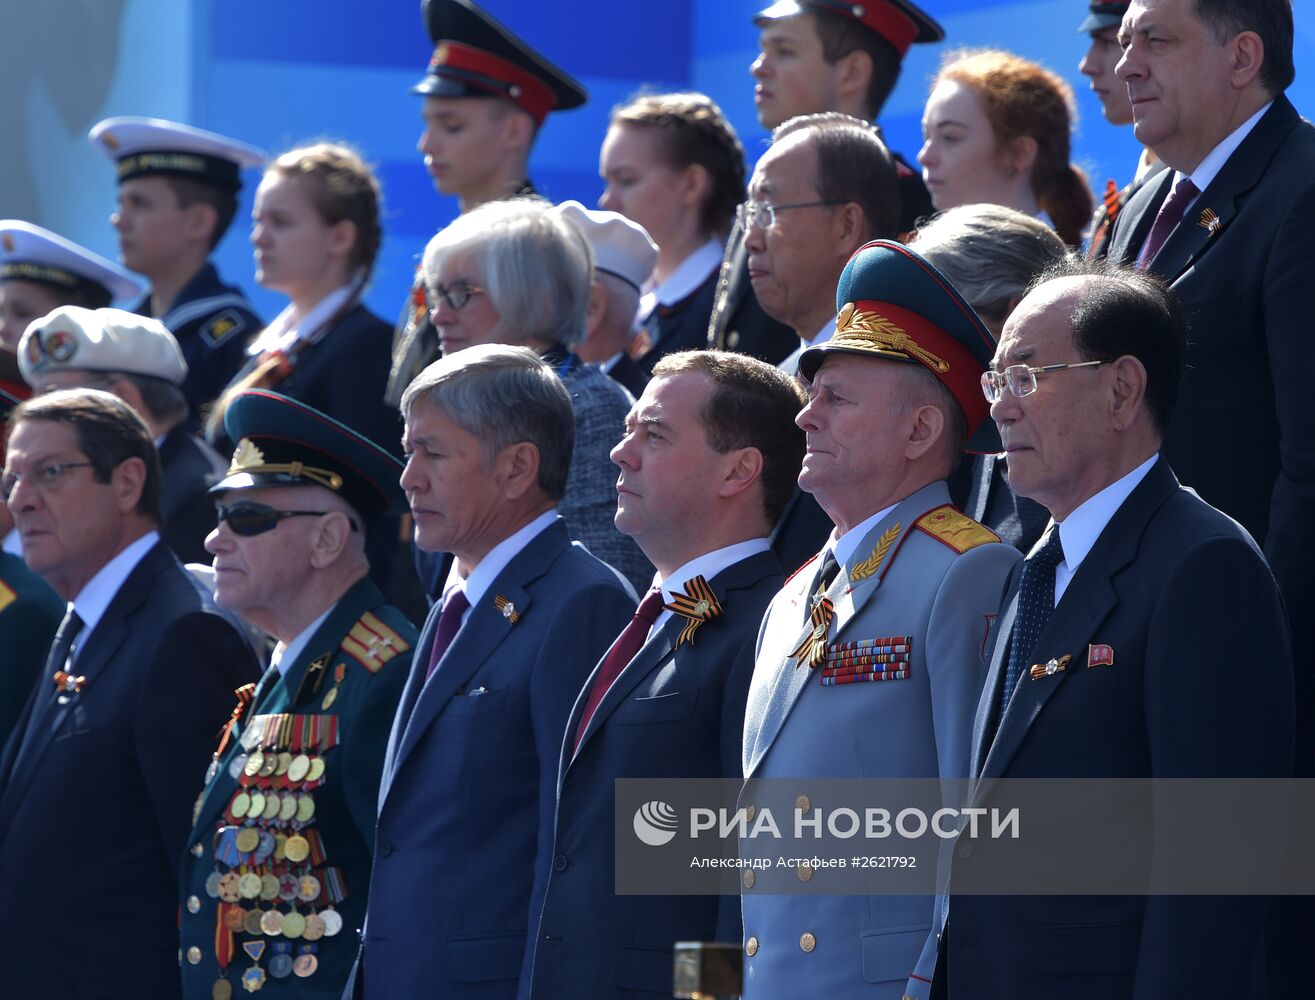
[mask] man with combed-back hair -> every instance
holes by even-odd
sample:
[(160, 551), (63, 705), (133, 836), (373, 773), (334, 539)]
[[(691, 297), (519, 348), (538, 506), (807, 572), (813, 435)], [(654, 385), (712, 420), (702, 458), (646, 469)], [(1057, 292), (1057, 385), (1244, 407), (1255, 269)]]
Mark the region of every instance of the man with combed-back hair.
[(553, 370), (527, 348), (478, 344), (436, 362), (420, 374), (403, 395), (405, 469), (401, 479), (414, 518), (416, 543), (422, 550), (452, 552), (453, 563), (422, 633), (392, 728), (379, 795), (373, 878), (355, 987), (366, 1000), (439, 994), (511, 999), (517, 994), (528, 933), (532, 927), (531, 896), (547, 877), (542, 845), (550, 838), (557, 771), (567, 719), (589, 672), (635, 608), (621, 578), (571, 539), (556, 508), (565, 490), (574, 429), (570, 397)]

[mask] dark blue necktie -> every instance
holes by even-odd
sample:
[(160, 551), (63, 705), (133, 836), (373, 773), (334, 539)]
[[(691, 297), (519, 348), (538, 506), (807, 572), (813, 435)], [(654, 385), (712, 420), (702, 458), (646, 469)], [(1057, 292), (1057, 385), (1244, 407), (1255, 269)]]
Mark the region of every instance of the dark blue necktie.
[(998, 717), (1002, 717), (1039, 638), (1053, 611), (1055, 602), (1055, 570), (1064, 558), (1058, 525), (1052, 525), (1043, 546), (1025, 560), (1018, 592), (1018, 607), (1010, 642), (1010, 653)]

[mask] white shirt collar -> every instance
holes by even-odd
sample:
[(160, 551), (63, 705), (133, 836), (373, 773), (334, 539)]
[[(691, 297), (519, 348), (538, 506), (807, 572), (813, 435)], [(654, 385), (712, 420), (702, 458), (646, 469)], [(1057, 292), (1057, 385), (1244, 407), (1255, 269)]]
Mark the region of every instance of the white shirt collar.
[(322, 338), (327, 331), (325, 324), (340, 308), (348, 302), (357, 289), (354, 283), (339, 288), (328, 294), (297, 322), (294, 322), (294, 306), (289, 305), (262, 331), (246, 349), (246, 354), (253, 357), (269, 351), (289, 351), (300, 339), (313, 343)]
[[(1204, 192), (1215, 179), (1226, 163), (1273, 104), (1272, 100), (1243, 123), (1210, 152), (1190, 175), (1192, 182), (1200, 192)], [(1181, 172), (1175, 171), (1175, 184), (1184, 176)]]
[(478, 605), (499, 575), (506, 567), (532, 540), (558, 520), (557, 510), (553, 508), (541, 514), (493, 547), (464, 581), (458, 572), (457, 559), (453, 559), (443, 591), (443, 600), (454, 586), (462, 589), (471, 608)]
[(711, 238), (679, 263), (666, 280), (649, 288), (641, 298), (639, 315), (646, 319), (658, 305), (670, 306), (680, 302), (699, 288), (721, 266), (725, 245)]
[(606, 374), (610, 374), (624, 355), (624, 352), (618, 352), (599, 364), (600, 369)]
[(1085, 501), (1069, 514), (1058, 526), (1065, 559), (1056, 569), (1055, 598), (1056, 605), (1071, 579), (1096, 542), (1110, 520), (1148, 473), (1158, 457), (1154, 455), (1139, 466)]
[(130, 543), (100, 569), (73, 599), (73, 608), (83, 623), (81, 647), (91, 633), (126, 580), (151, 548), (160, 541), (159, 532), (152, 530)]
[(4, 552), (21, 557), (23, 552), (20, 532), (16, 528), (12, 528), (4, 537), (3, 542), (0, 546)]
[[(770, 550), (770, 541), (766, 536), (743, 541), (708, 552), (693, 559), (681, 566), (664, 579), (659, 574), (654, 577), (654, 586), (660, 586), (666, 603), (670, 603), (677, 595), (684, 594), (686, 583), (698, 575), (709, 581), (728, 567), (752, 556)], [(664, 610), (655, 621), (649, 634), (662, 627), (672, 616), (672, 612)]]
[(833, 551), (838, 564), (844, 566), (855, 554), (862, 541), (881, 520), (891, 513), (897, 504), (893, 504), (875, 513), (853, 528), (838, 537), (834, 528), (824, 551), (828, 548)]
[(336, 606), (336, 601), (288, 643), (278, 642), (271, 655), (271, 665), (277, 669), (281, 676), (285, 676), (290, 667), (302, 653), (310, 640)]

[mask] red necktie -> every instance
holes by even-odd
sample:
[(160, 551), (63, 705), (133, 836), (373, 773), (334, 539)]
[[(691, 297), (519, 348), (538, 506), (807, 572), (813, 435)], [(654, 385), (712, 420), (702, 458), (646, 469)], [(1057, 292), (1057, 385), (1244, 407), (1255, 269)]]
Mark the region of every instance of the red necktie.
[(654, 588), (648, 592), (638, 607), (632, 619), (614, 643), (597, 674), (587, 700), (576, 735), (574, 749), (578, 747), (591, 719), (607, 690), (634, 656), (643, 646), (654, 623), (662, 611), (664, 602), (662, 589)]
[(433, 646), (426, 674), (426, 682), (432, 674), (458, 632), (465, 612), (470, 606), (463, 589), (455, 586), (448, 594), (441, 610)]
[(1175, 185), (1158, 212), (1140, 258), (1139, 266), (1144, 269), (1149, 267), (1173, 231), (1183, 219), (1188, 205), (1201, 193), (1189, 177), (1183, 176)]

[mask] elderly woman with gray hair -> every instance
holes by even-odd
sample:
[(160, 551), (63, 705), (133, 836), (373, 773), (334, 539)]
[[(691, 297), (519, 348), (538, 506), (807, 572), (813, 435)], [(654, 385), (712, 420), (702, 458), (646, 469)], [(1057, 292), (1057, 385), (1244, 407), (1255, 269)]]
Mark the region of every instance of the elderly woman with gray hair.
[(593, 269), (593, 251), (575, 226), (541, 199), (518, 199), (486, 203), (458, 217), (430, 241), (424, 253), (423, 269), (432, 323), (438, 333), (442, 355), (448, 356), (473, 345), (493, 343), (528, 347), (541, 357), (561, 378), (570, 394), (575, 418), (575, 439), (566, 491), (558, 508), (572, 537), (618, 571), (640, 592), (649, 588), (654, 570), (633, 541), (614, 527), (616, 470), (608, 454), (621, 437), (632, 397), (599, 369), (582, 361), (571, 348), (584, 337)]
[[(944, 274), (969, 303), (998, 340), (1007, 319), (1034, 278), (1049, 265), (1070, 253), (1062, 239), (1047, 225), (1019, 211), (993, 204), (972, 204), (949, 209), (916, 231), (909, 244)], [(965, 513), (994, 530), (1002, 539), (1028, 553), (1046, 528), (1050, 516), (1039, 503), (1013, 495), (1005, 477), (1005, 464), (998, 455), (976, 455), (961, 464), (948, 480), (953, 500)]]

